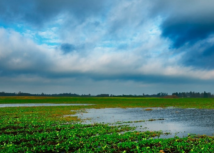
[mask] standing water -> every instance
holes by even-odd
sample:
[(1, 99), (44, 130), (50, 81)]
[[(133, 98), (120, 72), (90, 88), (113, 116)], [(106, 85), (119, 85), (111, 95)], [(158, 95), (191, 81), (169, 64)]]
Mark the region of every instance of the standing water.
[[(119, 108), (92, 109), (86, 109), (86, 113), (81, 113), (75, 114), (80, 118), (84, 120), (83, 123), (87, 124), (90, 123), (111, 123), (133, 121), (128, 123), (131, 126), (135, 126), (137, 131), (158, 131), (160, 130), (164, 132), (171, 133), (170, 135), (163, 135), (160, 137), (165, 138), (173, 137), (176, 135), (182, 137), (188, 136), (188, 134), (198, 134), (202, 135), (205, 134), (210, 136), (214, 134), (214, 119), (213, 121), (214, 114), (214, 110), (206, 109), (186, 109), (176, 108), (170, 107), (172, 108), (129, 108), (125, 109)], [(134, 121), (138, 121), (141, 120), (141, 122), (132, 122)], [(122, 124), (127, 124), (126, 122)], [(90, 120), (86, 119), (90, 118)]]

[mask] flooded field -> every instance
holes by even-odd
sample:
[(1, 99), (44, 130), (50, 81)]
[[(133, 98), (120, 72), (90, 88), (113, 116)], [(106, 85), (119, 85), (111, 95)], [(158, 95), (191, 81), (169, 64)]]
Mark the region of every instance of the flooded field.
[(119, 108), (92, 109), (86, 109), (87, 113), (81, 113), (75, 114), (80, 118), (84, 120), (83, 124), (96, 123), (108, 123), (127, 124), (131, 126), (137, 126), (137, 131), (147, 131), (145, 130), (153, 131), (157, 131), (162, 130), (163, 132), (172, 133), (168, 135), (162, 135), (161, 138), (168, 138), (173, 137), (176, 135), (180, 137), (185, 137), (189, 134), (198, 134), (202, 135), (205, 134), (210, 136), (214, 135), (214, 119), (213, 121), (214, 114), (214, 110), (206, 109), (182, 109), (169, 107), (164, 109), (162, 108), (129, 108), (125, 109)]
[[(106, 152), (134, 152), (160, 152), (164, 153), (173, 152), (214, 152), (214, 122), (213, 118), (214, 114), (214, 98), (187, 98), (173, 99), (155, 98), (111, 97), (107, 98), (97, 97), (0, 97), (0, 106), (0, 152), (62, 152), (66, 153), (73, 152), (95, 152), (99, 153)], [(48, 107), (37, 107), (39, 106), (50, 106)], [(200, 134), (198, 135), (190, 135), (192, 134)]]
[(81, 106), (94, 105), (92, 104), (58, 104), (44, 103), (33, 103), (27, 104), (28, 103), (24, 104), (0, 104), (0, 107), (31, 107), (46, 106)]

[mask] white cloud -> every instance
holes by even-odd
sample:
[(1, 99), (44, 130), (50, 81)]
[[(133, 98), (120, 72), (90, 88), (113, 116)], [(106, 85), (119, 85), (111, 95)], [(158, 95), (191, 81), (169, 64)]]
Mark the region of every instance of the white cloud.
[[(56, 49), (52, 49), (45, 45), (38, 45), (30, 39), (26, 38), (18, 33), (13, 31), (8, 31), (4, 29), (0, 29), (0, 33), (1, 45), (0, 51), (1, 67), (6, 71), (15, 71), (23, 75), (26, 72), (32, 74), (43, 75), (43, 72), (50, 75), (55, 74), (59, 74), (60, 79), (60, 73), (64, 74), (83, 73), (83, 75), (91, 74), (95, 75), (100, 75), (115, 76), (113, 75), (121, 76), (124, 74), (145, 76), (143, 75), (151, 75), (173, 77), (177, 76), (182, 77), (192, 78), (206, 80), (212, 80), (214, 76), (214, 71), (210, 70), (195, 70), (194, 67), (185, 67), (179, 64), (179, 55), (171, 58), (171, 54), (165, 54), (171, 51), (164, 48), (159, 47), (164, 40), (162, 40), (158, 37), (154, 38), (148, 38), (148, 42), (137, 49), (125, 52), (117, 52), (113, 50), (109, 49), (101, 48), (94, 48), (94, 50), (87, 51), (84, 53), (74, 52), (67, 54), (63, 54)], [(153, 52), (157, 50), (158, 54)], [(162, 53), (165, 52), (164, 56)]]
[[(26, 30), (22, 31), (0, 28), (0, 74), (4, 77), (4, 80), (10, 80), (17, 83), (18, 81), (30, 84), (41, 82), (51, 87), (51, 82), (57, 86), (61, 89), (63, 85), (68, 84), (70, 85), (75, 84), (75, 88), (82, 83), (87, 84), (81, 86), (82, 90), (88, 92), (90, 87), (83, 89), (88, 85), (96, 84), (97, 89), (94, 88), (94, 92), (97, 91), (99, 85), (108, 85), (110, 86), (102, 91), (110, 91), (113, 86), (118, 83), (118, 89), (126, 87), (123, 83), (134, 88), (140, 89), (147, 87), (155, 88), (155, 84), (158, 86), (161, 82), (171, 84), (166, 81), (173, 79), (172, 83), (177, 84), (176, 79), (187, 79), (201, 81), (214, 81), (214, 70), (202, 69), (197, 69), (193, 66), (185, 66), (182, 62), (187, 52), (191, 52), (187, 46), (180, 49), (174, 49), (170, 48), (171, 41), (161, 38), (161, 31), (160, 26), (165, 16), (151, 17), (150, 11), (154, 2), (142, 0), (127, 1), (121, 2), (117, 1), (110, 9), (101, 15), (96, 16), (93, 12), (89, 18), (85, 13), (81, 20), (74, 15), (75, 12), (62, 11), (63, 13), (59, 14), (41, 28), (35, 29), (29, 29), (24, 25), (18, 25)], [(59, 48), (61, 43), (71, 44), (75, 49), (65, 55)], [(191, 50), (198, 49), (202, 42), (191, 46)], [(213, 36), (205, 41), (213, 43)], [(86, 82), (80, 79), (87, 78)], [(205, 49), (201, 47), (201, 53)]]

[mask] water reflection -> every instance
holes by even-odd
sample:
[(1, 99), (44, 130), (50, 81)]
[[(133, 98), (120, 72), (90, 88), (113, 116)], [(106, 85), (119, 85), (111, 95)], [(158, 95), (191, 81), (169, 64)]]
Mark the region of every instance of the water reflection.
[(0, 104), (0, 107), (29, 107), (44, 106), (81, 106), (90, 105), (94, 105), (92, 104), (57, 104), (43, 103), (32, 103), (30, 104)]
[[(82, 119), (92, 118), (90, 120), (86, 120), (82, 123), (88, 124), (89, 123), (101, 122), (108, 123), (114, 123), (120, 121), (122, 122), (127, 121), (148, 120), (145, 122), (131, 123), (125, 123), (133, 126), (137, 126), (137, 131), (142, 131), (149, 130), (156, 131), (161, 130), (164, 132), (169, 132), (173, 134), (160, 137), (165, 138), (173, 137), (176, 135), (180, 137), (187, 136), (188, 133), (193, 134), (199, 134), (214, 135), (214, 119), (213, 121), (214, 114), (214, 110), (202, 109), (182, 109), (170, 107), (171, 108), (130, 108), (126, 109), (118, 108), (93, 109), (86, 109), (87, 113), (80, 113), (76, 115)], [(159, 119), (162, 118), (165, 120), (148, 121), (150, 119)]]

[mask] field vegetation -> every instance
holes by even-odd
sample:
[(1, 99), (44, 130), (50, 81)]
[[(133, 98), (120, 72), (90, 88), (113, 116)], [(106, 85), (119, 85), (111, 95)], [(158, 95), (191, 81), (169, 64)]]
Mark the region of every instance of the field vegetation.
[(4, 153), (23, 152), (37, 152), (41, 153), (46, 152), (77, 152), (82, 153), (87, 152), (110, 152), (114, 153), (121, 152), (134, 152), (138, 153), (143, 152), (160, 152), (164, 153), (175, 152), (181, 153), (192, 152), (214, 152), (214, 137), (203, 135), (199, 136), (195, 135), (190, 135), (185, 138), (174, 137), (174, 138), (164, 139), (156, 138), (162, 134), (167, 134), (160, 131), (148, 131), (140, 132), (134, 131), (134, 128), (126, 125), (116, 124), (103, 124), (99, 123), (93, 124), (81, 124), (81, 120), (74, 116), (70, 116), (64, 117), (64, 115), (75, 115), (76, 112), (83, 111), (90, 108), (113, 108), (118, 107), (122, 108), (139, 107), (167, 107), (171, 106), (183, 108), (214, 109), (214, 99), (210, 98), (179, 98), (175, 99), (153, 98), (138, 98), (110, 97), (106, 98), (102, 97), (52, 97), (0, 97), (0, 104), (25, 103), (64, 103), (87, 104), (94, 104), (96, 105), (82, 106), (65, 106), (43, 107), (10, 107), (0, 108), (0, 152)]

